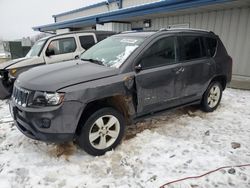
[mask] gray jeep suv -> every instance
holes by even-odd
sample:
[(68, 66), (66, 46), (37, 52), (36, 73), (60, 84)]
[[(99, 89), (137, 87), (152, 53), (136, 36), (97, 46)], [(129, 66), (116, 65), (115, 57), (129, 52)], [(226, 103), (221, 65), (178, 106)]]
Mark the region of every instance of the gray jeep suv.
[(117, 146), (122, 139), (125, 126), (146, 116), (158, 113), (166, 110), (188, 105), (199, 104), (204, 111), (211, 112), (215, 110), (220, 102), (223, 90), (231, 79), (232, 65), (232, 60), (218, 36), (211, 32), (187, 29), (177, 29), (173, 30), (161, 30), (157, 32), (125, 32), (108, 38), (100, 42), (82, 54), (80, 59), (76, 61), (71, 61), (34, 68), (20, 75), (15, 83), (10, 103), (10, 107), (15, 123), (19, 130), (27, 136), (34, 139), (51, 142), (61, 142), (74, 140), (88, 153), (92, 155), (101, 155)]

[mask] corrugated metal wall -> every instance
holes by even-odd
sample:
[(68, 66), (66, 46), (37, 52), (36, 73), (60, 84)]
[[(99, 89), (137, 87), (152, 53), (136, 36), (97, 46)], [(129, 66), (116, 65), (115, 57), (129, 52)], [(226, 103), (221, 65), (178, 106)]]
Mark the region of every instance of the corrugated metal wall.
[(159, 1), (161, 0), (123, 0), (122, 3), (123, 8), (125, 8), (138, 5), (143, 4), (155, 2)]
[(115, 10), (118, 9), (118, 6), (116, 2), (112, 3), (108, 4), (110, 5), (105, 5), (89, 9), (75, 12), (73, 13), (68, 14), (59, 16), (56, 17), (57, 22), (68, 20), (81, 17), (85, 17), (98, 14), (98, 13), (102, 13)]
[(108, 11), (108, 7), (106, 6), (98, 6), (100, 7), (92, 8), (90, 9), (77, 12), (76, 12), (69, 14), (58, 16), (56, 18), (57, 22), (68, 20), (81, 17), (84, 17), (97, 14), (99, 13), (106, 12)]
[[(114, 2), (109, 4), (85, 10), (79, 11), (72, 13), (64, 15), (60, 15), (56, 16), (56, 21), (58, 22), (72, 19), (81, 17), (85, 17), (98, 14), (98, 13), (102, 13), (119, 9), (117, 2)], [(156, 2), (161, 0), (123, 0), (122, 3), (122, 7), (125, 8), (126, 8), (142, 4)]]
[(97, 30), (101, 30), (114, 31), (118, 32), (131, 30), (131, 24), (125, 23), (109, 22), (110, 23), (105, 23), (101, 25), (102, 24), (97, 24), (96, 27)]
[[(233, 61), (235, 65), (233, 67), (233, 75), (246, 76), (250, 77), (250, 7), (245, 7), (243, 8), (237, 8), (221, 10), (189, 14), (183, 15), (158, 18), (151, 19), (152, 27), (147, 30), (157, 30), (161, 28), (166, 28), (170, 25), (179, 24), (184, 24), (189, 23), (191, 28), (196, 28), (214, 31), (221, 39), (226, 47), (229, 54), (233, 57)], [(132, 23), (132, 28), (137, 28), (143, 26), (142, 21)]]

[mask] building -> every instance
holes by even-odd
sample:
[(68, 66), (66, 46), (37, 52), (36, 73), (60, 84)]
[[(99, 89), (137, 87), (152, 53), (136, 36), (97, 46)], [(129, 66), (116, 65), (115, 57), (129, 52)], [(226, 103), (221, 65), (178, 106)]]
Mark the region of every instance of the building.
[(172, 28), (179, 27), (203, 29), (212, 31), (220, 36), (227, 49), (229, 54), (233, 57), (233, 80), (232, 85), (241, 88), (246, 88), (250, 89), (250, 0), (162, 0), (158, 1), (154, 0), (108, 0), (95, 4), (59, 14), (53, 16), (55, 23), (34, 27), (33, 30), (44, 32), (63, 32), (81, 30), (111, 30), (115, 31), (134, 30), (158, 30), (162, 28)]
[(0, 63), (7, 61), (11, 59), (15, 59), (24, 57), (28, 52), (30, 49), (32, 45), (31, 40), (28, 38), (23, 38), (22, 41), (1, 41), (0, 39)]

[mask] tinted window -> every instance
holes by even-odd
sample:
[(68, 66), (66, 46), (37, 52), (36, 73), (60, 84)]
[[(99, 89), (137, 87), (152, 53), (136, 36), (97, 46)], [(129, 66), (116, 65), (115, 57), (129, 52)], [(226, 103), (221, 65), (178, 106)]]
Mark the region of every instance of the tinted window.
[(217, 40), (213, 38), (207, 38), (209, 37), (205, 38), (207, 44), (208, 52), (211, 56), (214, 56), (216, 51), (217, 41)]
[(169, 37), (158, 40), (157, 42), (156, 42), (151, 46), (147, 50), (144, 54), (140, 62), (142, 67), (143, 68), (154, 67), (162, 65), (170, 64), (175, 63), (176, 54), (175, 51), (175, 38), (173, 37)]
[[(204, 44), (201, 39), (201, 37), (191, 36), (182, 36), (184, 37), (180, 37), (180, 60), (186, 61), (184, 60), (190, 60), (200, 58), (206, 56), (204, 45)], [(203, 47), (203, 51), (202, 49)]]
[(49, 45), (47, 50), (52, 51), (54, 51), (54, 55), (69, 53), (74, 52), (76, 49), (76, 45), (75, 40), (72, 36), (72, 38), (66, 38), (58, 39), (51, 41)]
[(98, 42), (103, 40), (110, 36), (111, 35), (105, 34), (98, 34), (97, 37)]
[(79, 37), (82, 48), (84, 48), (86, 50), (93, 46), (95, 43), (94, 37), (91, 35), (89, 36), (81, 36)]
[(200, 37), (201, 47), (201, 55), (202, 57), (206, 57), (207, 55), (206, 51), (205, 42), (203, 37)]

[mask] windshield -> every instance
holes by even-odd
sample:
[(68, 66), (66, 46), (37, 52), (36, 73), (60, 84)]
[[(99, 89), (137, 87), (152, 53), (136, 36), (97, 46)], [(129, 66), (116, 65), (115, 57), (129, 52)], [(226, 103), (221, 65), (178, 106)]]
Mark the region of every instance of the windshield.
[(40, 52), (43, 47), (44, 44), (46, 40), (40, 40), (35, 43), (27, 54), (26, 57), (31, 57), (38, 56)]
[(143, 42), (144, 38), (142, 37), (119, 36), (114, 36), (106, 39), (100, 42), (92, 47), (81, 55), (81, 59), (84, 60), (88, 60), (92, 62), (98, 62), (103, 65), (109, 67), (114, 67), (119, 68), (121, 65), (138, 46)]

